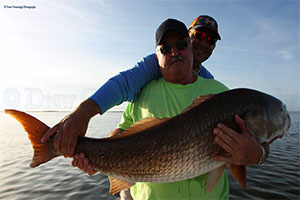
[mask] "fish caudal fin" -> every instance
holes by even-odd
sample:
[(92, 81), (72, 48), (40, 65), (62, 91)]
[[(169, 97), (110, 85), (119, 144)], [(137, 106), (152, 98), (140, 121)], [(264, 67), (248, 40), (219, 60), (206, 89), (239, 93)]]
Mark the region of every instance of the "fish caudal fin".
[(20, 111), (7, 109), (5, 113), (10, 115), (20, 122), (24, 129), (28, 134), (28, 136), (32, 144), (33, 149), (34, 153), (30, 167), (36, 167), (43, 163), (47, 162), (48, 161), (57, 156), (49, 150), (48, 146), (49, 142), (43, 143), (42, 144), (41, 139), (45, 133), (49, 128), (49, 127), (42, 122), (32, 116)]
[(134, 185), (134, 183), (127, 182), (110, 176), (108, 176), (108, 177), (110, 184), (110, 188), (109, 193), (111, 194), (115, 194), (121, 191), (122, 190), (127, 189)]
[(246, 166), (241, 166), (230, 164), (229, 169), (231, 174), (241, 186), (245, 189), (246, 187)]

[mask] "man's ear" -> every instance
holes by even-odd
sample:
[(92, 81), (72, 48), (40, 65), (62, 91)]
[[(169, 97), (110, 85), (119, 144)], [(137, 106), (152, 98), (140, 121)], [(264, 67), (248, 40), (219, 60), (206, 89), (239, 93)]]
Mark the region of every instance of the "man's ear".
[(192, 38), (192, 34), (193, 36), (194, 31), (195, 30), (191, 29), (188, 31), (190, 38), (191, 40)]

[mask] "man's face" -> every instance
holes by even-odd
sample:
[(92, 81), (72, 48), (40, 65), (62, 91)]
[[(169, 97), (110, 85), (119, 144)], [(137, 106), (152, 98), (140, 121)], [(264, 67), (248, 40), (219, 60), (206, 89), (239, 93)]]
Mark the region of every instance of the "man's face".
[[(213, 31), (207, 28), (202, 27), (195, 30), (196, 29), (191, 29), (189, 32), (191, 39), (193, 49), (194, 61), (197, 66), (209, 58), (213, 51), (216, 45), (214, 42), (208, 40), (207, 38), (209, 37), (213, 39), (215, 38), (213, 33), (215, 33)], [(197, 33), (194, 32), (198, 31), (197, 32)], [(204, 35), (203, 33), (204, 31)]]
[[(173, 31), (168, 31), (164, 36), (161, 42), (161, 44), (156, 47), (156, 53), (162, 74), (165, 80), (172, 83), (185, 84), (191, 83), (191, 81), (194, 77), (195, 80), (194, 74), (192, 72), (193, 60), (192, 47), (191, 43), (188, 38), (185, 37), (181, 34), (177, 32)], [(162, 53), (161, 48), (163, 51)]]

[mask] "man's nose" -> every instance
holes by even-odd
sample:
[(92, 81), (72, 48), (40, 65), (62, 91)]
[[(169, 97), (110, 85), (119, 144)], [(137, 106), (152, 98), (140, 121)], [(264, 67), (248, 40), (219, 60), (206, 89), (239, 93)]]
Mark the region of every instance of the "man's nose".
[(204, 39), (200, 40), (198, 38), (198, 42), (203, 46), (208, 47), (209, 45), (208, 41), (206, 40), (208, 39)]
[(171, 48), (171, 55), (173, 56), (177, 56), (179, 54), (179, 50), (174, 46), (172, 47)]

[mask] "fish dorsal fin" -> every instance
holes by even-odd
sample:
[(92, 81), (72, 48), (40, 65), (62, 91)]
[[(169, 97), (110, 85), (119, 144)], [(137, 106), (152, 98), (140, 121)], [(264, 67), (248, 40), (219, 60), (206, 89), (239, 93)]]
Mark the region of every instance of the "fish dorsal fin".
[(224, 164), (224, 165), (206, 174), (206, 183), (205, 190), (206, 194), (210, 193), (213, 188), (223, 173), (226, 167), (226, 164)]
[(209, 94), (207, 95), (199, 96), (195, 98), (190, 106), (189, 106), (185, 109), (184, 109), (183, 113), (186, 112), (194, 107), (195, 107), (209, 99), (213, 97), (215, 95), (211, 94)]
[(160, 124), (167, 121), (170, 118), (146, 118), (137, 122), (127, 129), (123, 131), (120, 135), (116, 136), (113, 136), (112, 139), (122, 138), (127, 136), (136, 134), (137, 133), (142, 131)]
[(121, 191), (122, 190), (127, 189), (134, 185), (134, 183), (132, 183), (125, 181), (109, 176), (108, 177), (110, 184), (110, 188), (109, 193), (111, 194), (115, 194)]
[(229, 169), (231, 174), (240, 185), (244, 188), (246, 188), (246, 166), (241, 166), (230, 164)]

